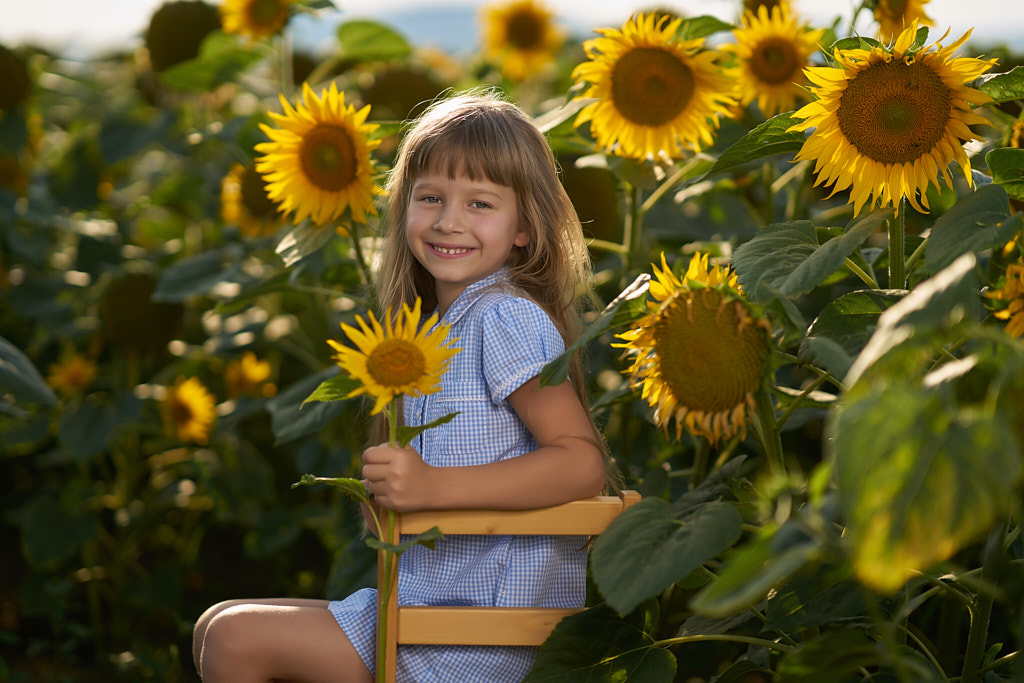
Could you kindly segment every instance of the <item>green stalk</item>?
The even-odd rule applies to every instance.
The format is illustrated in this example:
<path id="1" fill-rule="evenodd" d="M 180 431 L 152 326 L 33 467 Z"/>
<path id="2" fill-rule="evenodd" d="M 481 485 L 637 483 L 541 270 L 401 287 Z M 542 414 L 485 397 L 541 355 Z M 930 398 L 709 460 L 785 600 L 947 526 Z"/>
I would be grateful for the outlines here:
<path id="1" fill-rule="evenodd" d="M 372 285 L 372 274 L 368 264 L 362 251 L 358 227 L 358 223 L 352 222 L 349 229 L 354 252 L 358 266 L 362 275 L 364 284 Z M 389 413 L 389 420 L 391 419 Z"/>
<path id="2" fill-rule="evenodd" d="M 627 276 L 636 272 L 643 249 L 642 229 L 643 213 L 640 189 L 631 186 L 627 194 L 628 202 L 628 209 L 624 226 L 623 239 L 623 244 L 626 250 L 626 257 L 625 268 Z"/>
<path id="3" fill-rule="evenodd" d="M 386 549 L 384 557 L 384 575 L 386 579 L 384 585 L 377 588 L 383 593 L 381 604 L 387 605 L 391 597 L 392 580 L 397 569 L 397 558 L 392 551 Z M 386 610 L 378 615 L 377 668 L 377 677 L 381 676 L 385 666 L 387 634 L 388 628 Z M 398 397 L 391 399 L 386 410 L 389 429 L 389 445 L 397 446 Z M 393 510 L 386 509 L 386 535 L 380 537 L 382 542 L 391 543 L 395 526 L 395 514 Z"/>
<path id="4" fill-rule="evenodd" d="M 979 683 L 982 679 L 982 667 L 984 663 L 986 641 L 987 639 L 994 599 L 992 591 L 987 588 L 978 592 L 972 604 L 969 608 L 970 623 L 961 676 L 961 683 Z M 1002 544 L 1006 534 L 1006 523 L 1004 522 L 991 532 L 983 558 L 981 570 L 981 581 L 994 584 L 995 579 L 992 575 L 994 569 L 993 565 L 998 558 L 994 555 L 1002 552 Z"/>
<path id="5" fill-rule="evenodd" d="M 760 428 L 759 435 L 769 466 L 773 473 L 784 473 L 785 471 L 779 426 L 777 420 L 769 389 L 762 387 L 755 392 L 755 408 Z"/>
<path id="6" fill-rule="evenodd" d="M 901 199 L 901 210 L 898 216 L 891 217 L 887 220 L 888 230 L 889 262 L 889 289 L 905 289 L 906 279 L 904 254 L 905 246 L 905 225 L 906 203 L 905 199 Z"/>

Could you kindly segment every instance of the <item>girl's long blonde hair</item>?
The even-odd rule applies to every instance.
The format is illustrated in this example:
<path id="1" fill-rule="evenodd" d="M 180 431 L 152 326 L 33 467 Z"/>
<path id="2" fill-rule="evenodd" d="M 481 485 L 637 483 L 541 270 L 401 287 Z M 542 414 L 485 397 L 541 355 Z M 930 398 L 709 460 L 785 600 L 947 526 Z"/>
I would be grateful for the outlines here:
<path id="1" fill-rule="evenodd" d="M 540 306 L 554 322 L 568 348 L 582 331 L 582 309 L 592 281 L 589 255 L 576 211 L 558 178 L 558 168 L 548 141 L 525 113 L 492 90 L 476 90 L 434 102 L 403 135 L 388 183 L 389 203 L 383 222 L 383 245 L 375 287 L 380 311 L 398 311 L 403 303 L 412 306 L 418 296 L 426 312 L 437 306 L 434 278 L 415 258 L 404 237 L 414 181 L 424 172 L 445 173 L 450 177 L 465 176 L 473 180 L 486 180 L 515 190 L 519 227 L 531 237 L 524 247 L 514 247 L 507 264 L 510 283 Z M 584 407 L 588 406 L 581 356 L 576 353 L 570 363 L 570 380 Z M 604 443 L 595 426 L 595 436 L 603 451 Z"/>

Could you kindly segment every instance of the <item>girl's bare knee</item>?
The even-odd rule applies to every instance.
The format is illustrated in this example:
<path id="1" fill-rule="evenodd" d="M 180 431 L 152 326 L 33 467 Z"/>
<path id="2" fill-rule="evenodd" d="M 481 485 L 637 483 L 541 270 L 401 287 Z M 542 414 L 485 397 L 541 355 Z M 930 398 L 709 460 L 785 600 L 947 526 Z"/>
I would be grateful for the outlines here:
<path id="1" fill-rule="evenodd" d="M 201 619 L 212 612 L 206 622 L 199 648 L 197 666 L 205 683 L 213 683 L 220 681 L 239 680 L 243 670 L 254 664 L 259 654 L 252 646 L 254 642 L 249 622 L 251 617 L 243 601 L 230 601 L 234 604 L 222 604 L 208 610 Z"/>

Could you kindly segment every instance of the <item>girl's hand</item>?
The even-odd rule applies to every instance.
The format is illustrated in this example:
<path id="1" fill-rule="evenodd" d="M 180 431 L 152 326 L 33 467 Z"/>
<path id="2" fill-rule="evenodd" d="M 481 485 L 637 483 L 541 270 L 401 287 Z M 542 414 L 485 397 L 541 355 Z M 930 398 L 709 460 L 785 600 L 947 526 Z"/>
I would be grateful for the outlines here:
<path id="1" fill-rule="evenodd" d="M 430 500 L 432 468 L 424 462 L 416 450 L 411 447 L 399 448 L 384 444 L 366 449 L 363 454 L 362 478 L 367 482 L 367 487 L 379 506 L 399 511 L 416 510 L 426 508 Z"/>

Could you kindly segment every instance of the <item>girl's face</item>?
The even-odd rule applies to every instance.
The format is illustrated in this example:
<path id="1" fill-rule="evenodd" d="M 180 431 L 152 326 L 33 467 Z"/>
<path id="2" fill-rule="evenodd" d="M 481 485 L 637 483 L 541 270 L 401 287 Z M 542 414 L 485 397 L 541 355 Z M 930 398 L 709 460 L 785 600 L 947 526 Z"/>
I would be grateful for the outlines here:
<path id="1" fill-rule="evenodd" d="M 406 226 L 406 238 L 412 252 L 421 265 L 434 277 L 439 310 L 443 314 L 467 286 L 494 273 L 504 266 L 512 249 L 530 243 L 529 235 L 519 228 L 516 195 L 512 188 L 481 179 L 472 180 L 462 174 L 452 179 L 445 173 L 426 172 L 417 177 L 413 184 Z"/>

